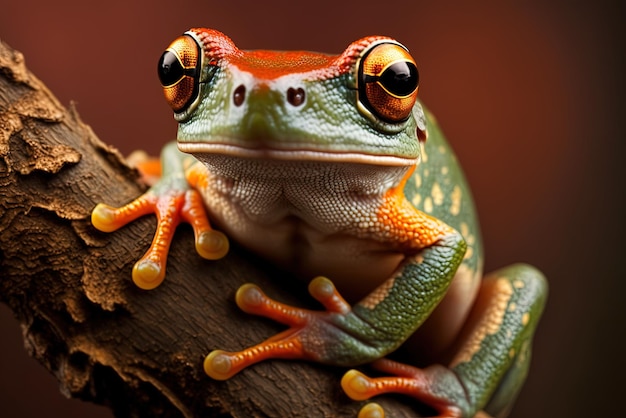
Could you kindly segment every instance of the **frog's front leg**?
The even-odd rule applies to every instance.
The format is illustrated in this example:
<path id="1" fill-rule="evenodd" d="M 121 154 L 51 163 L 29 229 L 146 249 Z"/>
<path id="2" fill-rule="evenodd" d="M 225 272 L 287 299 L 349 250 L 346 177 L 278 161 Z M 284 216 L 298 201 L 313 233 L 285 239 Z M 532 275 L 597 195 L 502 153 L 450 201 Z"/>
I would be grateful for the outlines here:
<path id="1" fill-rule="evenodd" d="M 161 156 L 162 176 L 146 193 L 124 206 L 117 208 L 101 203 L 94 208 L 91 219 L 94 226 L 104 232 L 111 232 L 144 215 L 152 213 L 156 214 L 158 223 L 151 246 L 140 260 L 133 267 L 132 277 L 137 286 L 144 289 L 151 289 L 156 287 L 162 282 L 165 275 L 167 256 L 176 227 L 182 221 L 190 223 L 194 229 L 197 252 L 206 259 L 219 259 L 227 253 L 229 247 L 227 238 L 224 234 L 211 228 L 200 193 L 192 187 L 201 177 L 205 168 L 192 157 L 178 151 L 175 143 L 169 143 L 163 150 Z"/>
<path id="2" fill-rule="evenodd" d="M 268 317 L 288 325 L 290 328 L 258 345 L 239 352 L 230 353 L 219 350 L 209 354 L 205 361 L 205 372 L 214 379 L 227 379 L 246 367 L 260 361 L 271 358 L 298 358 L 336 365 L 349 366 L 367 363 L 382 357 L 399 347 L 421 324 L 429 315 L 444 295 L 465 252 L 465 243 L 459 233 L 441 222 L 414 209 L 399 195 L 389 193 L 389 199 L 378 211 L 378 222 L 373 225 L 384 238 L 404 246 L 408 254 L 395 272 L 376 289 L 353 307 L 346 303 L 329 280 L 320 278 L 314 280 L 309 287 L 311 295 L 323 304 L 327 311 L 311 311 L 285 306 L 265 296 L 256 286 L 246 285 L 238 292 L 237 302 L 244 311 Z"/>
<path id="3" fill-rule="evenodd" d="M 422 369 L 396 363 L 384 359 L 374 363 L 374 367 L 394 377 L 370 378 L 355 370 L 348 371 L 342 380 L 342 385 L 347 394 L 355 400 L 363 400 L 384 393 L 399 393 L 412 396 L 438 410 L 441 416 L 461 417 L 472 416 L 480 409 L 491 416 L 504 417 L 522 385 L 526 375 L 530 359 L 530 346 L 533 334 L 543 308 L 547 293 L 547 285 L 541 273 L 528 265 L 516 265 L 490 274 L 484 279 L 475 305 L 459 340 L 457 352 L 448 368 L 438 365 Z"/>

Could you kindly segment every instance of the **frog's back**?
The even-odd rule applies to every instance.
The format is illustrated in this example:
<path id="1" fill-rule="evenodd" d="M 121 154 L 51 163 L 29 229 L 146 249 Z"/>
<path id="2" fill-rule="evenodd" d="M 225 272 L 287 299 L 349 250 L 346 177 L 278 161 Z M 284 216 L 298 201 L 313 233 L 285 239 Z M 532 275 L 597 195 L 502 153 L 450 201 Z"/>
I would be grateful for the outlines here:
<path id="1" fill-rule="evenodd" d="M 466 240 L 467 250 L 463 264 L 476 273 L 482 273 L 482 245 L 478 221 L 471 193 L 460 165 L 452 149 L 446 140 L 432 115 L 426 110 L 428 137 L 426 141 L 421 143 L 422 160 L 404 189 L 406 197 L 416 208 L 432 216 L 445 222 L 460 232 Z"/>

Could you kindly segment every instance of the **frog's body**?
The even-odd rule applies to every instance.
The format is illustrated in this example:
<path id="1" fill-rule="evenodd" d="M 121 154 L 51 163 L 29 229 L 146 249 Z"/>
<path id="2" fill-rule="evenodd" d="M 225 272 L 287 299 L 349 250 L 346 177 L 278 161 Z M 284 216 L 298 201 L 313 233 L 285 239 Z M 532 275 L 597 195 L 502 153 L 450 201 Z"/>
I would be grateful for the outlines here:
<path id="1" fill-rule="evenodd" d="M 212 156 L 201 159 L 209 169 L 212 180 L 207 182 L 203 195 L 208 197 L 207 204 L 210 216 L 228 236 L 255 252 L 304 278 L 312 278 L 323 274 L 333 278 L 334 283 L 347 294 L 356 275 L 363 281 L 363 289 L 353 289 L 363 296 L 380 283 L 380 278 L 390 276 L 403 258 L 402 253 L 367 236 L 367 228 L 362 228 L 376 212 L 387 186 L 406 167 L 373 167 L 362 164 L 341 164 L 318 162 L 257 161 L 235 157 Z M 340 187 L 328 187 L 331 179 L 346 179 Z M 344 211 L 331 210 L 336 207 L 343 207 Z M 231 222 L 235 218 L 242 222 Z"/>
<path id="2" fill-rule="evenodd" d="M 429 404 L 445 416 L 471 416 L 483 408 L 495 413 L 504 413 L 522 383 L 528 363 L 528 344 L 544 303 L 546 288 L 541 274 L 527 266 L 514 266 L 482 280 L 482 248 L 471 196 L 453 153 L 434 122 L 417 101 L 417 67 L 404 47 L 387 37 L 369 37 L 353 43 L 339 57 L 305 52 L 241 51 L 220 32 L 199 28 L 176 40 L 161 58 L 160 74 L 167 98 L 179 122 L 178 147 L 198 160 L 181 153 L 173 145 L 165 148 L 163 178 L 144 196 L 120 210 L 100 205 L 93 212 L 94 225 L 109 231 L 154 208 L 159 212 L 159 228 L 152 248 L 136 266 L 132 277 L 140 287 L 154 288 L 163 280 L 166 254 L 174 227 L 181 217 L 195 226 L 198 252 L 206 258 L 220 258 L 228 249 L 226 237 L 210 227 L 206 216 L 231 239 L 305 279 L 322 275 L 333 279 L 317 278 L 310 285 L 310 293 L 325 306 L 327 312 L 311 312 L 281 305 L 265 296 L 257 287 L 248 284 L 238 291 L 237 302 L 247 312 L 264 315 L 289 325 L 291 330 L 240 353 L 212 352 L 205 361 L 205 372 L 217 379 L 226 379 L 255 362 L 274 357 L 307 359 L 337 365 L 353 366 L 370 363 L 399 377 L 370 379 L 353 370 L 341 381 L 348 395 L 359 400 L 390 390 L 409 394 Z M 417 357 L 415 364 L 430 360 L 448 365 L 417 369 L 382 359 L 402 345 Z M 380 411 L 372 404 L 363 409 L 362 416 L 373 416 Z"/>

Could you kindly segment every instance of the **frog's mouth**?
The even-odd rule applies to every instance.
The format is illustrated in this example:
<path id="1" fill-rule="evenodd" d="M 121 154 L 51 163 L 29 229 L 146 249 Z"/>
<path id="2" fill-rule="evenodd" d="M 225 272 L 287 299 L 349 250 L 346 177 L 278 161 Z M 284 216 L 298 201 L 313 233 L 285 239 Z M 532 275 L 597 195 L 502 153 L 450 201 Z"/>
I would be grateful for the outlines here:
<path id="1" fill-rule="evenodd" d="M 217 154 L 242 158 L 274 160 L 331 162 L 365 164 L 387 166 L 411 166 L 419 163 L 420 157 L 407 157 L 379 154 L 372 154 L 349 151 L 322 151 L 303 148 L 279 148 L 260 145 L 253 147 L 215 142 L 208 143 L 204 142 L 179 142 L 178 146 L 181 151 L 192 155 Z"/>

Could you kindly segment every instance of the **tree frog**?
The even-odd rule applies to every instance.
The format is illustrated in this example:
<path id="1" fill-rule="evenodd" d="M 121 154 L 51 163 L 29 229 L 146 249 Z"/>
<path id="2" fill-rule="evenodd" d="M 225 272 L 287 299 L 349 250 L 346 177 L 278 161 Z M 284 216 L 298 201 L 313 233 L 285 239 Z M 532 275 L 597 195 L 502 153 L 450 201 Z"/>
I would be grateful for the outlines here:
<path id="1" fill-rule="evenodd" d="M 442 417 L 505 416 L 528 371 L 531 340 L 546 299 L 548 285 L 540 272 L 527 264 L 514 265 L 482 277 L 483 256 L 478 224 L 470 193 L 456 158 L 432 116 L 417 99 L 419 80 L 417 63 L 403 44 L 384 36 L 368 36 L 353 43 L 339 56 L 308 52 L 243 51 L 225 35 L 212 29 L 192 29 L 173 41 L 157 64 L 164 95 L 178 122 L 177 144 L 166 145 L 161 157 L 162 175 L 143 196 L 118 209 L 100 203 L 91 214 L 94 226 L 110 232 L 147 213 L 157 213 L 158 225 L 152 246 L 132 270 L 133 281 L 144 290 L 157 287 L 164 278 L 168 248 L 179 221 L 192 223 L 200 256 L 215 260 L 227 254 L 229 238 L 309 282 L 309 293 L 323 306 L 323 310 L 305 310 L 273 300 L 254 284 L 243 285 L 236 293 L 236 304 L 246 312 L 284 323 L 287 330 L 241 352 L 211 351 L 205 359 L 204 369 L 212 379 L 229 379 L 248 366 L 270 358 L 301 359 L 350 368 L 340 382 L 348 397 L 362 401 L 387 392 L 409 395 Z M 361 417 L 381 417 L 385 412 L 375 403 L 368 403 L 360 412 Z M 370 365 L 384 376 L 371 377 L 354 368 Z"/>

